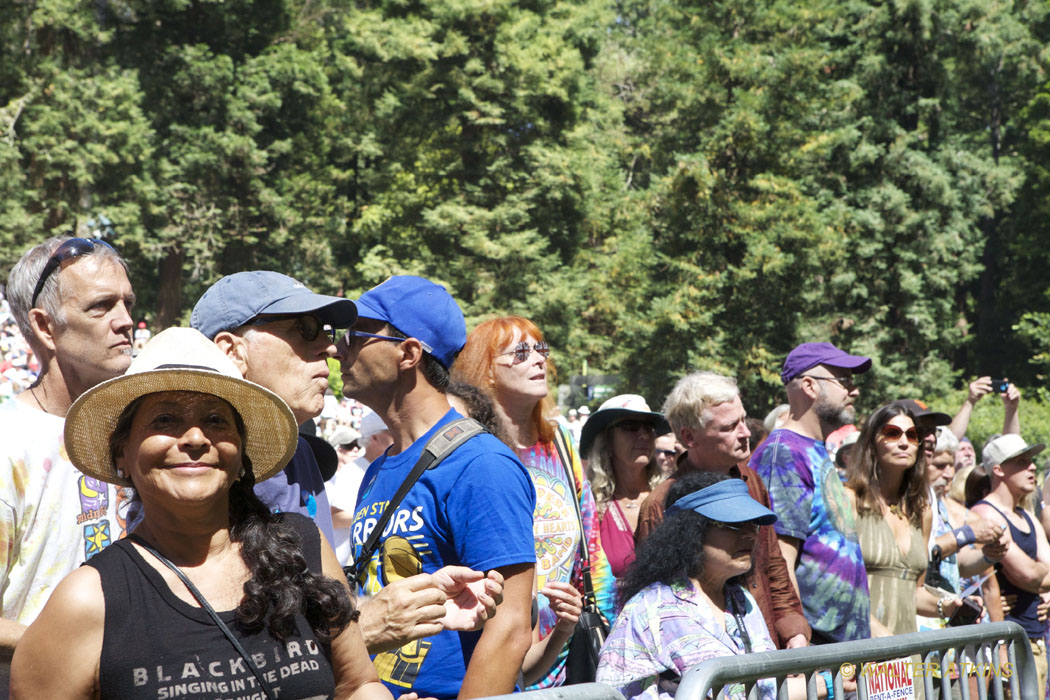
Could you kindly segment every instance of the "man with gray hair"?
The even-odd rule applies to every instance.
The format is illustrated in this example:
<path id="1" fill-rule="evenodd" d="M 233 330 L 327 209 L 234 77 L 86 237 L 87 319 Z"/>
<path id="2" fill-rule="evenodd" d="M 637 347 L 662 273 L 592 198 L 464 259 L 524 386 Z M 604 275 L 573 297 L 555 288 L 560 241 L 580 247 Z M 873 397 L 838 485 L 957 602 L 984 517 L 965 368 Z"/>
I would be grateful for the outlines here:
<path id="1" fill-rule="evenodd" d="M 745 423 L 746 414 L 734 379 L 709 371 L 693 372 L 679 380 L 664 403 L 664 414 L 679 441 L 687 450 L 678 459 L 676 473 L 656 487 L 640 508 L 636 538 L 639 543 L 664 519 L 664 502 L 671 485 L 679 476 L 696 471 L 709 471 L 740 478 L 747 484 L 750 496 L 767 507 L 769 499 L 763 482 L 748 465 L 750 432 Z M 747 585 L 759 605 L 774 640 L 779 648 L 794 648 L 808 645 L 810 630 L 777 541 L 777 536 L 771 526 L 761 526 L 754 551 L 754 568 Z"/>
<path id="2" fill-rule="evenodd" d="M 124 373 L 131 361 L 133 293 L 124 261 L 107 243 L 96 239 L 54 237 L 28 250 L 10 271 L 7 294 L 14 317 L 42 367 L 37 383 L 0 407 L 0 526 L 5 541 L 0 547 L 0 697 L 7 698 L 9 660 L 26 626 L 36 618 L 56 584 L 82 563 L 124 534 L 124 490 L 81 474 L 67 459 L 63 441 L 64 418 L 72 402 L 87 389 Z"/>

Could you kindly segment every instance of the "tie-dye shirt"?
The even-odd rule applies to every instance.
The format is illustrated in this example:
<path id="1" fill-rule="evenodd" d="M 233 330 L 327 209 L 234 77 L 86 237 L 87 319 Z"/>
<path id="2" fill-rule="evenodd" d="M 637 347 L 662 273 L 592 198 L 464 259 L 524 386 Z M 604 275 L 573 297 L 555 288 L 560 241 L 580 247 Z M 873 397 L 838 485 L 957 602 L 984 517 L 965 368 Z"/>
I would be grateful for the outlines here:
<path id="1" fill-rule="evenodd" d="M 536 507 L 534 513 L 534 534 L 536 553 L 536 591 L 541 590 L 549 581 L 570 582 L 583 593 L 582 562 L 579 552 L 580 531 L 575 509 L 570 498 L 577 497 L 582 517 L 591 565 L 591 576 L 599 609 L 611 623 L 613 619 L 614 579 L 607 559 L 601 546 L 597 510 L 589 482 L 585 478 L 579 457 L 568 431 L 558 426 L 566 438 L 575 481 L 574 488 L 568 485 L 565 469 L 553 444 L 538 442 L 529 448 L 518 450 L 517 454 L 528 470 L 536 490 Z M 541 640 L 552 632 L 558 620 L 546 596 L 536 595 L 539 608 L 538 629 Z M 563 685 L 565 678 L 566 644 L 552 668 L 531 689 Z"/>
<path id="2" fill-rule="evenodd" d="M 597 681 L 616 688 L 628 699 L 668 700 L 674 697 L 681 677 L 690 667 L 709 659 L 745 653 L 744 636 L 731 609 L 722 612 L 713 607 L 689 585 L 677 584 L 670 586 L 658 582 L 649 586 L 631 598 L 624 607 L 600 653 Z M 761 612 L 752 596 L 740 586 L 730 583 L 724 587 L 728 605 L 732 598 L 741 614 L 751 652 L 772 651 L 776 648 L 767 629 Z M 767 679 L 756 682 L 762 700 L 772 700 L 776 697 L 774 681 Z M 745 700 L 743 683 L 725 687 L 728 700 Z"/>
<path id="3" fill-rule="evenodd" d="M 780 429 L 772 432 L 753 454 L 749 464 L 766 482 L 772 509 L 779 518 L 774 527 L 777 534 L 800 540 L 799 556 L 795 571 L 804 612 L 813 630 L 835 641 L 850 641 L 870 637 L 870 603 L 867 577 L 855 524 L 855 517 L 847 495 L 823 441 L 806 437 L 789 430 Z"/>
<path id="4" fill-rule="evenodd" d="M 3 618 L 28 625 L 36 619 L 54 588 L 70 572 L 124 534 L 126 508 L 130 491 L 83 475 L 68 460 L 63 439 L 64 420 L 11 399 L 0 406 L 0 606 Z M 7 664 L 0 664 L 0 697 L 7 697 Z"/>

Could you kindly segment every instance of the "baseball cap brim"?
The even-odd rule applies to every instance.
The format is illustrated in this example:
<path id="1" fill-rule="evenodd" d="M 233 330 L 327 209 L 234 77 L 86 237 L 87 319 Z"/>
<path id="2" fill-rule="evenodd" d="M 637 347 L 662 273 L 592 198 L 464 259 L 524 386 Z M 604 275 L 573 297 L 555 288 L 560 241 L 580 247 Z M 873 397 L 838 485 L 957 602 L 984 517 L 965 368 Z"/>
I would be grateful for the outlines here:
<path id="1" fill-rule="evenodd" d="M 295 295 L 279 300 L 259 311 L 259 315 L 310 314 L 315 315 L 324 323 L 339 328 L 349 328 L 355 323 L 359 315 L 357 305 L 349 299 L 318 294 L 312 292 Z"/>
<path id="2" fill-rule="evenodd" d="M 729 478 L 697 491 L 687 494 L 676 501 L 667 508 L 668 514 L 677 510 L 691 510 L 712 520 L 725 523 L 734 523 L 755 522 L 761 525 L 772 525 L 778 519 L 775 513 L 752 498 L 744 481 L 736 478 Z"/>

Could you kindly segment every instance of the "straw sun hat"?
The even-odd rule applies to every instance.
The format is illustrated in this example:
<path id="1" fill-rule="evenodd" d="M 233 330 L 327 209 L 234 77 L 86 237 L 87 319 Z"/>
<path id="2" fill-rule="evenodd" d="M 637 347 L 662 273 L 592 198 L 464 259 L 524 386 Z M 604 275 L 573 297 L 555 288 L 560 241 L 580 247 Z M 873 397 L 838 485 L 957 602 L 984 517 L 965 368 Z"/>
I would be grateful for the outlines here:
<path id="1" fill-rule="evenodd" d="M 70 408 L 65 423 L 65 445 L 70 461 L 83 473 L 109 483 L 131 486 L 130 479 L 118 477 L 110 458 L 109 440 L 119 417 L 132 401 L 148 394 L 171 391 L 188 391 L 214 395 L 225 400 L 240 414 L 245 426 L 244 452 L 251 460 L 256 482 L 269 478 L 285 467 L 297 447 L 297 428 L 293 414 L 282 399 L 267 389 L 243 379 L 236 365 L 211 341 L 193 328 L 170 328 L 154 336 L 132 362 L 125 375 L 103 382 L 81 395 Z"/>

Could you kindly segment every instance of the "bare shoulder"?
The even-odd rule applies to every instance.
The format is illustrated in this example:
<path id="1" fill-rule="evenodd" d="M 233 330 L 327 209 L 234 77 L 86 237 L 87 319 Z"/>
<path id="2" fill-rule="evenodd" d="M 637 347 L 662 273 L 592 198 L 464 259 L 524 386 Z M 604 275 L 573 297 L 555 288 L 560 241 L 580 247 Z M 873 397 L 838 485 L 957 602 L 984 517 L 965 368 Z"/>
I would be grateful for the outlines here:
<path id="1" fill-rule="evenodd" d="M 12 662 L 11 679 L 12 697 L 27 700 L 65 698 L 73 699 L 90 698 L 96 695 L 98 672 L 105 622 L 105 609 L 101 581 L 98 572 L 90 567 L 81 567 L 67 576 L 55 589 L 38 618 L 30 625 L 16 648 Z"/>
<path id="2" fill-rule="evenodd" d="M 977 503 L 969 510 L 973 514 L 999 524 L 1006 525 L 1006 519 L 1002 513 L 988 503 Z"/>

